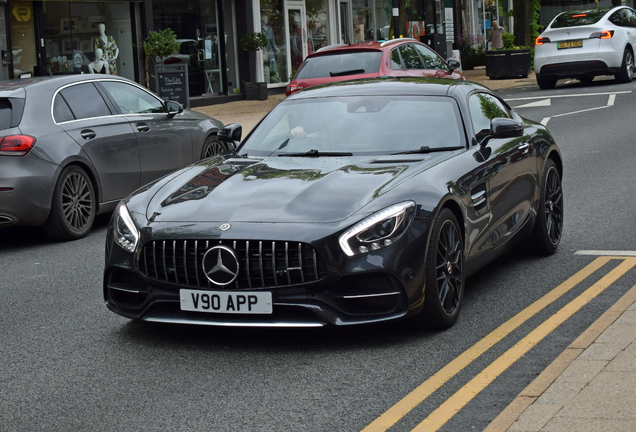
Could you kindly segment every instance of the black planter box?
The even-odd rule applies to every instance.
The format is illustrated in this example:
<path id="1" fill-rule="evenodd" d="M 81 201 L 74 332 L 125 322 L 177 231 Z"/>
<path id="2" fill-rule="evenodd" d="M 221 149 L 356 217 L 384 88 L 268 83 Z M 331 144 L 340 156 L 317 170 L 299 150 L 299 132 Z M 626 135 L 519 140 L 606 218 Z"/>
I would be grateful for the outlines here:
<path id="1" fill-rule="evenodd" d="M 508 50 L 486 51 L 486 75 L 492 79 L 495 78 L 511 78 L 520 76 L 525 78 L 529 75 L 531 67 L 531 54 L 529 49 L 523 49 L 519 50 Z"/>
<path id="2" fill-rule="evenodd" d="M 461 62 L 462 70 L 473 70 L 475 67 L 480 66 L 484 66 L 485 64 L 485 57 L 483 56 L 476 56 L 466 57 L 462 56 L 461 58 Z"/>
<path id="3" fill-rule="evenodd" d="M 255 83 L 245 83 L 245 100 L 267 100 L 268 96 L 267 89 L 267 83 L 263 82 L 259 82 Z"/>

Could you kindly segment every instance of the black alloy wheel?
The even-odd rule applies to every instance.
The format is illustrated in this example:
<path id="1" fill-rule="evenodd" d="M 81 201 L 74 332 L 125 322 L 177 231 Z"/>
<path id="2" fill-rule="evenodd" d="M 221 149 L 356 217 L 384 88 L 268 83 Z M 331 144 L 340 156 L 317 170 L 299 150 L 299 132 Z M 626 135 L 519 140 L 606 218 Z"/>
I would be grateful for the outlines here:
<path id="1" fill-rule="evenodd" d="M 54 240 L 72 240 L 82 238 L 91 230 L 96 214 L 96 199 L 94 190 L 91 180 L 83 169 L 77 166 L 69 166 L 63 170 L 54 190 L 51 210 L 48 218 L 43 227 L 47 235 Z"/>
<path id="2" fill-rule="evenodd" d="M 557 249 L 561 239 L 563 228 L 563 193 L 560 174 L 555 164 L 552 160 L 548 160 L 545 167 L 542 180 L 541 199 L 537 219 L 531 239 L 533 240 L 535 251 L 543 255 L 549 255 L 555 253 Z"/>
<path id="3" fill-rule="evenodd" d="M 427 261 L 425 292 L 425 302 L 423 311 L 418 317 L 422 324 L 428 327 L 441 329 L 451 327 L 457 320 L 464 297 L 464 250 L 462 233 L 454 213 L 446 207 L 440 213 L 433 226 L 433 230 L 429 247 Z"/>
<path id="4" fill-rule="evenodd" d="M 226 150 L 226 147 L 221 141 L 217 140 L 215 136 L 211 136 L 206 139 L 202 149 L 201 159 L 205 159 L 207 158 L 216 156 Z"/>

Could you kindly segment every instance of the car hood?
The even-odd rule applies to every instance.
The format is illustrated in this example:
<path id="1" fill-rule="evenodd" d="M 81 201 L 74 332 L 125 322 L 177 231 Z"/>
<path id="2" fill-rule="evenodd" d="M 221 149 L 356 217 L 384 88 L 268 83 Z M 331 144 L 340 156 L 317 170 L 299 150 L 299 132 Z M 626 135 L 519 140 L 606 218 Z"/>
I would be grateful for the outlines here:
<path id="1" fill-rule="evenodd" d="M 447 157 L 448 153 L 439 154 L 366 158 L 345 157 L 297 158 L 267 158 L 260 160 L 214 158 L 202 161 L 178 174 L 158 190 L 149 202 L 146 211 L 146 217 L 153 222 L 289 222 L 334 222 L 343 220 L 357 212 L 376 198 L 405 180 Z"/>

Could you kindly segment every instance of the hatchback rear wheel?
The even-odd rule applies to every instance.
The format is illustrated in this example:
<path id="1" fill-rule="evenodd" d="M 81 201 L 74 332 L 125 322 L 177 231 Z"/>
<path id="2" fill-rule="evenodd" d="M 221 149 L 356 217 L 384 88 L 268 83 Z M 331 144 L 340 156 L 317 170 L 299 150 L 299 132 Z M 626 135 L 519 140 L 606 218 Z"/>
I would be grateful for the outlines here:
<path id="1" fill-rule="evenodd" d="M 94 189 L 91 180 L 83 169 L 77 166 L 68 166 L 62 172 L 59 178 L 54 191 L 50 214 L 43 227 L 47 235 L 54 240 L 74 240 L 86 236 L 93 224 L 96 213 L 96 201 Z"/>

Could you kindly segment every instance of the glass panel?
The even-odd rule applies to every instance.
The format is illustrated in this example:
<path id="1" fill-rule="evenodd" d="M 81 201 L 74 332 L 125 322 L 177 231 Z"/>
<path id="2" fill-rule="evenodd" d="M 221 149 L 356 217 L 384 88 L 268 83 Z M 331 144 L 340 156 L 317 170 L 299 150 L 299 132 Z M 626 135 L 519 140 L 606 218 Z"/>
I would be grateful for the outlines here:
<path id="1" fill-rule="evenodd" d="M 307 59 L 304 65 L 298 73 L 295 79 L 304 79 L 319 78 L 350 75 L 354 74 L 373 73 L 379 72 L 382 56 L 382 51 L 369 51 L 367 52 L 343 53 L 316 56 Z"/>
<path id="2" fill-rule="evenodd" d="M 107 116 L 111 115 L 110 111 L 102 97 L 92 83 L 86 83 L 72 86 L 64 89 L 60 93 L 66 101 L 77 119 L 82 119 Z"/>
<path id="3" fill-rule="evenodd" d="M 46 56 L 46 73 L 52 75 L 74 73 L 105 73 L 122 76 L 134 80 L 133 45 L 129 6 L 123 3 L 110 3 L 42 2 L 44 23 L 44 33 Z"/>
<path id="4" fill-rule="evenodd" d="M 71 121 L 75 119 L 69 107 L 60 94 L 58 94 L 55 98 L 53 109 L 54 118 L 57 123 L 62 122 Z"/>
<path id="5" fill-rule="evenodd" d="M 19 78 L 24 75 L 29 74 L 33 75 L 37 64 L 37 51 L 34 34 L 34 14 L 32 2 L 12 2 L 7 10 L 16 11 L 9 14 L 11 23 L 11 32 L 13 63 L 12 65 L 15 78 Z"/>
<path id="6" fill-rule="evenodd" d="M 426 69 L 439 69 L 446 70 L 447 66 L 443 60 L 436 53 L 429 49 L 424 46 L 418 44 L 414 44 L 414 46 L 418 51 L 422 57 L 424 61 Z"/>
<path id="7" fill-rule="evenodd" d="M 376 25 L 375 36 L 375 40 L 389 40 L 389 32 L 392 15 L 392 0 L 375 0 L 375 17 Z M 406 37 L 406 32 L 405 34 L 403 29 L 399 34 Z"/>
<path id="8" fill-rule="evenodd" d="M 424 67 L 417 52 L 414 47 L 410 44 L 406 44 L 399 47 L 401 56 L 407 69 L 424 69 Z"/>
<path id="9" fill-rule="evenodd" d="M 263 50 L 263 58 L 264 82 L 269 83 L 278 83 L 288 81 L 289 75 L 287 68 L 286 34 L 283 0 L 261 0 L 260 4 L 261 22 L 261 31 L 264 32 L 268 40 L 268 48 Z"/>
<path id="10" fill-rule="evenodd" d="M 339 2 L 340 12 L 340 36 L 341 38 L 340 43 L 350 44 L 350 36 L 351 32 L 350 29 L 349 8 L 347 2 Z"/>
<path id="11" fill-rule="evenodd" d="M 219 32 L 217 2 L 213 1 L 194 0 L 186 2 L 179 2 L 160 0 L 153 0 L 153 21 L 155 30 L 161 30 L 169 28 L 177 35 L 177 40 L 180 44 L 179 51 L 164 59 L 164 64 L 169 65 L 187 64 L 188 72 L 189 92 L 190 96 L 200 96 L 205 93 L 212 94 L 219 94 L 225 91 L 221 73 L 223 61 L 220 52 L 220 36 Z"/>
<path id="12" fill-rule="evenodd" d="M 103 81 L 102 84 L 114 100 L 124 114 L 151 113 L 161 113 L 165 112 L 165 108 L 161 102 L 153 96 L 146 92 L 132 85 L 110 81 Z"/>
<path id="13" fill-rule="evenodd" d="M 363 42 L 367 40 L 373 40 L 373 10 L 372 6 L 373 4 L 372 0 L 360 0 L 353 3 L 353 42 Z"/>
<path id="14" fill-rule="evenodd" d="M 306 0 L 307 15 L 308 43 L 309 53 L 313 53 L 322 47 L 330 44 L 329 38 L 330 30 L 329 25 L 328 0 Z"/>
<path id="15" fill-rule="evenodd" d="M 291 66 L 291 73 L 293 76 L 301 64 L 304 58 L 303 54 L 303 41 L 301 13 L 300 10 L 294 9 L 289 9 L 288 11 L 289 27 L 290 52 Z"/>
<path id="16" fill-rule="evenodd" d="M 402 70 L 401 61 L 398 48 L 396 48 L 391 51 L 391 68 L 394 70 Z"/>

